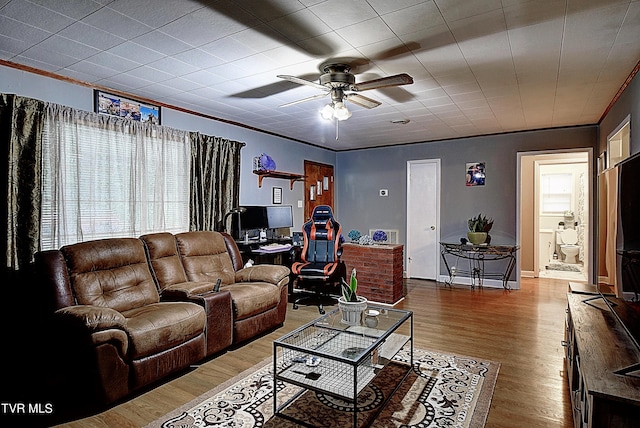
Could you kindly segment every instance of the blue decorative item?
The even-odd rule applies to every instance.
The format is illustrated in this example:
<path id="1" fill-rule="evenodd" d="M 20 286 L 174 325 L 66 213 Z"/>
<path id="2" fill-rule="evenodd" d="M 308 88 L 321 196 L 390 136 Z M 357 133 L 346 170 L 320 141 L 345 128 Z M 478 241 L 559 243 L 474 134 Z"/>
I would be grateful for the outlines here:
<path id="1" fill-rule="evenodd" d="M 363 235 L 358 239 L 358 243 L 361 245 L 370 245 L 374 243 L 374 242 L 370 236 L 368 235 Z"/>
<path id="2" fill-rule="evenodd" d="M 275 171 L 276 169 L 276 164 L 274 160 L 268 155 L 266 153 L 262 153 L 259 157 L 259 164 L 258 166 L 260 170 L 267 171 Z"/>
<path id="3" fill-rule="evenodd" d="M 353 229 L 348 233 L 348 237 L 354 242 L 357 242 L 361 236 L 361 233 L 357 230 Z"/>
<path id="4" fill-rule="evenodd" d="M 387 235 L 384 231 L 380 230 L 376 230 L 373 235 L 372 237 L 373 241 L 378 242 L 383 242 L 387 240 Z"/>

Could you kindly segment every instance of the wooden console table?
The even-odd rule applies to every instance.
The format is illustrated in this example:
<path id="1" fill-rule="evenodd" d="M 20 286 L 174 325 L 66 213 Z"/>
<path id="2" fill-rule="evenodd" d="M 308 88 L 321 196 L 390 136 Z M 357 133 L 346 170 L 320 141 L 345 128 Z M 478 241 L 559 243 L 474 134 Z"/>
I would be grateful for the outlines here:
<path id="1" fill-rule="evenodd" d="M 476 279 L 478 280 L 478 284 L 481 288 L 483 279 L 490 278 L 501 279 L 504 289 L 510 289 L 508 281 L 515 266 L 516 259 L 515 254 L 520 247 L 512 245 L 486 245 L 458 244 L 441 242 L 441 255 L 448 272 L 449 278 L 444 284 L 451 285 L 455 276 L 459 274 L 466 274 L 471 276 L 471 288 L 475 287 Z M 504 272 L 494 273 L 487 273 L 485 270 L 485 261 L 496 261 L 499 260 L 506 260 L 507 262 Z M 451 266 L 447 260 L 448 255 L 452 257 L 467 259 L 469 262 L 469 270 L 458 270 L 457 265 Z"/>
<path id="2" fill-rule="evenodd" d="M 595 295 L 591 297 L 581 294 L 568 294 L 568 302 L 564 341 L 567 377 L 569 385 L 573 412 L 574 427 L 579 428 L 637 427 L 640 413 L 640 377 L 637 371 L 640 361 L 640 352 L 623 326 L 603 300 L 603 296 Z M 631 313 L 625 322 L 640 321 L 635 314 Z M 625 305 L 617 299 L 606 296 L 614 304 Z"/>

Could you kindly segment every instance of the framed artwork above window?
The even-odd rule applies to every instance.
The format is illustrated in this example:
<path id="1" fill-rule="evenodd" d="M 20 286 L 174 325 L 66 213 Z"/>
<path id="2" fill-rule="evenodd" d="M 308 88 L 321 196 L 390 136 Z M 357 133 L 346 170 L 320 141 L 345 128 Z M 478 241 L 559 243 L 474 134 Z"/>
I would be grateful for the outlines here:
<path id="1" fill-rule="evenodd" d="M 161 124 L 161 111 L 159 106 L 127 98 L 99 90 L 94 90 L 94 108 L 96 113 L 101 114 L 121 117 L 141 122 L 151 123 L 157 125 Z"/>

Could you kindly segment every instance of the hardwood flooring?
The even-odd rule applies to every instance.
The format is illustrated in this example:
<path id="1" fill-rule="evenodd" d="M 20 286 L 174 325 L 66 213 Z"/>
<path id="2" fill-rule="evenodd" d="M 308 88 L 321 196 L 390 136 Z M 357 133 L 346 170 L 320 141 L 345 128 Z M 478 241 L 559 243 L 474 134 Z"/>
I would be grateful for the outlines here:
<path id="1" fill-rule="evenodd" d="M 571 407 L 563 360 L 564 350 L 561 343 L 563 339 L 567 288 L 567 280 L 523 278 L 520 291 L 489 288 L 471 290 L 468 286 L 454 285 L 453 289 L 432 281 L 410 280 L 405 281 L 407 296 L 397 307 L 414 310 L 414 324 L 415 345 L 419 347 L 470 356 L 500 362 L 501 366 L 486 427 L 572 427 Z M 214 387 L 271 355 L 273 340 L 318 316 L 317 307 L 302 307 L 293 311 L 290 304 L 286 322 L 283 327 L 245 345 L 207 361 L 197 368 L 136 396 L 101 413 L 66 423 L 60 426 L 84 428 L 93 427 L 141 427 Z"/>

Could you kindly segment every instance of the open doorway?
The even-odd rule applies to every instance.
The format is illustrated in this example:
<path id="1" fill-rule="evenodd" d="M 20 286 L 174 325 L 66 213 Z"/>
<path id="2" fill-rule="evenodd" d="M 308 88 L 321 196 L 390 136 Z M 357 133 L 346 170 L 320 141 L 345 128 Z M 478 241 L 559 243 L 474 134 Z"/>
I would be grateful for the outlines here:
<path id="1" fill-rule="evenodd" d="M 592 271 L 591 263 L 593 251 L 592 238 L 592 150 L 572 150 L 522 153 L 518 155 L 519 180 L 518 217 L 519 263 L 521 276 L 564 279 L 571 281 L 588 282 Z"/>

